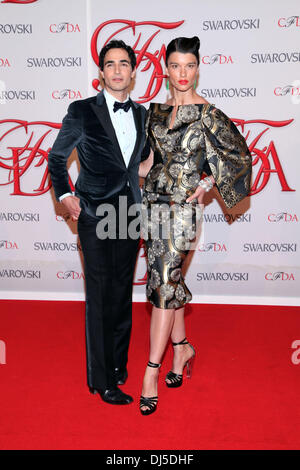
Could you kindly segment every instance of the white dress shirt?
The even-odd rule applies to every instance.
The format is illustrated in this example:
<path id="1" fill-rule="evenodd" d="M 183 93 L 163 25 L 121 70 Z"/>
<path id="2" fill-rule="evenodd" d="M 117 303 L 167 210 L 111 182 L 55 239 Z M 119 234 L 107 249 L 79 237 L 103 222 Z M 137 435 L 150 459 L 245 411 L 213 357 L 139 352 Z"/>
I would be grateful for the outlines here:
<path id="1" fill-rule="evenodd" d="M 119 101 L 113 96 L 105 89 L 103 91 L 109 113 L 116 135 L 124 160 L 126 166 L 128 167 L 129 161 L 134 149 L 135 144 L 136 140 L 136 129 L 133 114 L 132 107 L 126 112 L 122 109 L 120 109 L 115 112 L 113 111 L 114 103 L 115 101 Z M 68 192 L 59 197 L 60 202 L 66 197 L 74 194 Z M 128 95 L 124 101 L 128 101 L 129 97 Z"/>
<path id="2" fill-rule="evenodd" d="M 115 112 L 114 113 L 113 109 L 115 101 L 119 101 L 113 96 L 104 88 L 104 94 L 112 123 L 117 137 L 118 141 L 126 166 L 128 166 L 132 153 L 134 149 L 136 138 L 136 129 L 133 115 L 132 106 L 126 113 L 122 108 Z M 124 101 L 128 101 L 129 97 L 128 95 Z"/>

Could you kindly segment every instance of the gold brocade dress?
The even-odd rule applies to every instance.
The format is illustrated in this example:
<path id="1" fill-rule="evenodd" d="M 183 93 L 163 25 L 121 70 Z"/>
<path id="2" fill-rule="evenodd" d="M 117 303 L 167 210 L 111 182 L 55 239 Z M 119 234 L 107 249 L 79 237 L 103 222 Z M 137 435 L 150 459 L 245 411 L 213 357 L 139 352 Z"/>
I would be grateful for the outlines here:
<path id="1" fill-rule="evenodd" d="M 200 104 L 182 105 L 178 107 L 173 127 L 169 130 L 173 107 L 165 104 L 151 103 L 147 114 L 146 133 L 151 147 L 154 153 L 154 163 L 145 180 L 143 191 L 143 205 L 142 230 L 148 260 L 147 299 L 158 308 L 169 309 L 179 308 L 191 300 L 192 296 L 183 279 L 181 269 L 195 235 L 199 212 L 196 199 L 191 203 L 185 203 L 186 199 L 195 191 L 200 181 L 202 172 L 213 175 L 216 186 L 227 207 L 231 208 L 249 194 L 251 174 L 251 156 L 244 138 L 230 119 L 221 111 L 210 104 Z"/>

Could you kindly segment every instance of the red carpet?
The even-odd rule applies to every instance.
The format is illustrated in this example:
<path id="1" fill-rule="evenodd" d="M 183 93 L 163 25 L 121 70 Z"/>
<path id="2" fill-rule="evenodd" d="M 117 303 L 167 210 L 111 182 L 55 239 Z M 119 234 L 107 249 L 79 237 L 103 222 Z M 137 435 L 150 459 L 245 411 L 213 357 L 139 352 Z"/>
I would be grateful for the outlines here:
<path id="1" fill-rule="evenodd" d="M 171 364 L 171 347 L 169 346 L 160 374 L 158 411 L 149 417 L 140 415 L 138 405 L 141 383 L 148 356 L 149 306 L 142 304 L 134 304 L 133 329 L 129 365 L 129 378 L 123 390 L 133 395 L 135 402 L 131 405 L 119 407 L 103 403 L 98 396 L 90 395 L 86 386 L 84 320 L 84 304 L 76 302 L 1 301 L 0 339 L 6 343 L 6 364 L 0 364 L 1 389 L 0 449 L 230 449 L 299 449 L 300 425 L 300 366 L 292 363 L 292 342 L 300 339 L 300 310 L 296 307 L 190 305 L 186 316 L 188 337 L 197 350 L 192 379 L 186 379 L 181 389 L 168 389 L 164 384 L 164 377 Z"/>

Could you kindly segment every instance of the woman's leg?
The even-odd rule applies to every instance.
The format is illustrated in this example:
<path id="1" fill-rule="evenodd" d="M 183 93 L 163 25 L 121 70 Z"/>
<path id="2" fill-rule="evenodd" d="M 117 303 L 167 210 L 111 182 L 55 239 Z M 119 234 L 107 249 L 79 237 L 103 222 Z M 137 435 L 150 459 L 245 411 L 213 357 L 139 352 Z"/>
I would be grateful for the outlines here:
<path id="1" fill-rule="evenodd" d="M 175 310 L 175 313 L 173 327 L 171 333 L 171 338 L 172 342 L 179 342 L 184 339 L 186 335 L 185 331 L 184 312 L 184 307 Z"/>
<path id="2" fill-rule="evenodd" d="M 175 313 L 174 309 L 160 309 L 156 307 L 153 307 L 151 316 L 150 335 L 150 351 L 149 360 L 154 363 L 160 363 L 173 327 Z M 149 397 L 157 396 L 157 380 L 159 372 L 159 368 L 146 367 L 143 383 L 142 392 L 142 396 Z M 147 407 L 142 407 L 142 409 L 147 409 Z"/>
<path id="3" fill-rule="evenodd" d="M 176 374 L 182 374 L 183 369 L 186 362 L 193 356 L 193 352 L 191 348 L 187 343 L 183 345 L 178 345 L 173 348 L 174 353 L 172 371 Z M 171 337 L 172 342 L 177 343 L 183 340 L 186 336 L 184 316 L 184 307 L 175 310 L 173 328 L 172 326 Z M 171 382 L 168 378 L 167 381 L 169 383 Z"/>

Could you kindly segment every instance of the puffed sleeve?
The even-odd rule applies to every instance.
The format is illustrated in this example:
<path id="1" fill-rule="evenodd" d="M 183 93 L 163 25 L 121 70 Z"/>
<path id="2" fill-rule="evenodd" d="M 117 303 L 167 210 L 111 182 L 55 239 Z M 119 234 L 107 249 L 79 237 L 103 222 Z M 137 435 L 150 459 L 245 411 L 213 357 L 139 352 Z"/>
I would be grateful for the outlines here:
<path id="1" fill-rule="evenodd" d="M 250 191 L 250 187 L 252 167 L 252 160 L 251 155 L 245 140 L 233 122 L 221 111 L 210 105 L 203 111 L 202 120 L 202 126 L 204 134 L 206 154 L 206 160 L 210 170 L 214 178 L 216 186 L 227 207 L 231 208 L 248 195 Z"/>

